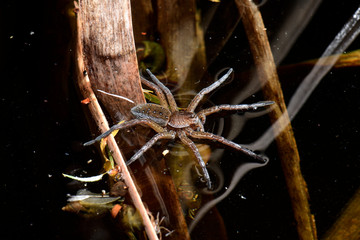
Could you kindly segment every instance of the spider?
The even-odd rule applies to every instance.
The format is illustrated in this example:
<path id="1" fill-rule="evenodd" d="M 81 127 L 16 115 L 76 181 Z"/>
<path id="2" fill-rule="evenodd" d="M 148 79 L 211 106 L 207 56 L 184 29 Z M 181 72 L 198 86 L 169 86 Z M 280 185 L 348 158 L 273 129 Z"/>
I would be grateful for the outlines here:
<path id="1" fill-rule="evenodd" d="M 205 164 L 195 144 L 191 139 L 203 139 L 216 141 L 241 152 L 264 164 L 268 159 L 242 146 L 215 134 L 204 131 L 204 124 L 208 115 L 222 111 L 242 111 L 242 112 L 254 110 L 271 105 L 273 101 L 265 101 L 252 104 L 228 105 L 219 105 L 208 108 L 195 113 L 196 108 L 205 95 L 219 87 L 229 76 L 234 71 L 230 68 L 226 74 L 209 86 L 201 90 L 192 100 L 185 110 L 180 111 L 170 90 L 153 75 L 150 70 L 146 70 L 152 80 L 155 84 L 141 77 L 142 84 L 155 91 L 160 101 L 160 105 L 151 103 L 141 104 L 137 105 L 131 109 L 131 112 L 136 118 L 123 123 L 114 125 L 110 129 L 89 142 L 84 143 L 84 146 L 92 145 L 111 134 L 114 130 L 128 128 L 137 125 L 145 125 L 153 129 L 157 134 L 155 135 L 136 152 L 126 164 L 129 165 L 135 161 L 157 142 L 162 139 L 175 140 L 177 137 L 181 142 L 194 156 L 202 170 L 203 177 L 206 182 L 208 188 L 212 189 L 210 177 Z"/>

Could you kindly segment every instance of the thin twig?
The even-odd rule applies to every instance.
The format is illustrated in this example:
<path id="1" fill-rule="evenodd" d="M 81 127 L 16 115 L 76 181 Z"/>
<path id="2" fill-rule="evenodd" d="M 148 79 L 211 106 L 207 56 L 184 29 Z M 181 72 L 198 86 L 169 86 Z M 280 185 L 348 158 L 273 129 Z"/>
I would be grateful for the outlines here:
<path id="1" fill-rule="evenodd" d="M 257 69 L 258 78 L 262 81 L 264 81 L 263 92 L 265 98 L 276 102 L 278 107 L 269 113 L 272 122 L 276 122 L 281 116 L 285 116 L 281 124 L 284 130 L 276 137 L 276 141 L 281 162 L 293 208 L 294 214 L 297 224 L 297 229 L 300 239 L 305 240 L 312 240 L 317 239 L 315 223 L 313 216 L 310 211 L 308 200 L 308 193 L 305 181 L 300 170 L 300 159 L 295 139 L 288 115 L 281 87 L 277 76 L 276 68 L 267 36 L 265 27 L 262 20 L 261 14 L 256 6 L 252 1 L 246 0 L 236 0 L 243 22 L 244 27 L 248 38 L 253 57 Z"/>

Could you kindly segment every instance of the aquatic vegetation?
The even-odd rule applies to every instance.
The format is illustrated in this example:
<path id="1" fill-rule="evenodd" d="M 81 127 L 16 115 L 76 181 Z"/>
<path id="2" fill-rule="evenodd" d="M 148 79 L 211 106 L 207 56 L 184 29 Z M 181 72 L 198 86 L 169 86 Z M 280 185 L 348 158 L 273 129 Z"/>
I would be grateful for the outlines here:
<path id="1" fill-rule="evenodd" d="M 64 211 L 72 212 L 87 216 L 97 216 L 105 213 L 112 209 L 118 202 L 122 202 L 121 197 L 112 197 L 107 194 L 97 194 L 89 191 L 85 189 L 80 189 L 76 195 L 69 196 L 68 200 L 68 204 L 61 209 Z"/>

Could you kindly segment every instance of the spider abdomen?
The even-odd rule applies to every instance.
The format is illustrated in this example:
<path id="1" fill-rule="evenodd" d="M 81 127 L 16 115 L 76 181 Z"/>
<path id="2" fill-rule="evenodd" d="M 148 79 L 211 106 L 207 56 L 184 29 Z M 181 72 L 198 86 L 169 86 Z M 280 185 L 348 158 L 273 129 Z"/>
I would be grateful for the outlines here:
<path id="1" fill-rule="evenodd" d="M 169 110 L 164 107 L 160 105 L 148 103 L 146 104 L 141 104 L 136 106 L 131 109 L 131 112 L 136 118 L 141 119 L 148 119 L 153 121 L 161 126 L 166 126 L 169 120 L 171 113 Z"/>

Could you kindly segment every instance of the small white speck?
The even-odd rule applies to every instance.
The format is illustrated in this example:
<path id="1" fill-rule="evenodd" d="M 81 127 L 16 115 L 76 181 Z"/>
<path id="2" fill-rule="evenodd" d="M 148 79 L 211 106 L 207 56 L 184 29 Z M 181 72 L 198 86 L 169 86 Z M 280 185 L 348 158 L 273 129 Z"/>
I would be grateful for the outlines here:
<path id="1" fill-rule="evenodd" d="M 163 156 L 166 156 L 169 152 L 169 150 L 165 149 L 167 150 L 165 150 L 162 152 Z"/>
<path id="2" fill-rule="evenodd" d="M 239 193 L 240 198 L 245 200 L 248 199 L 244 196 L 240 194 Z"/>
<path id="3" fill-rule="evenodd" d="M 36 33 L 34 31 L 30 31 L 30 35 L 34 35 Z"/>

